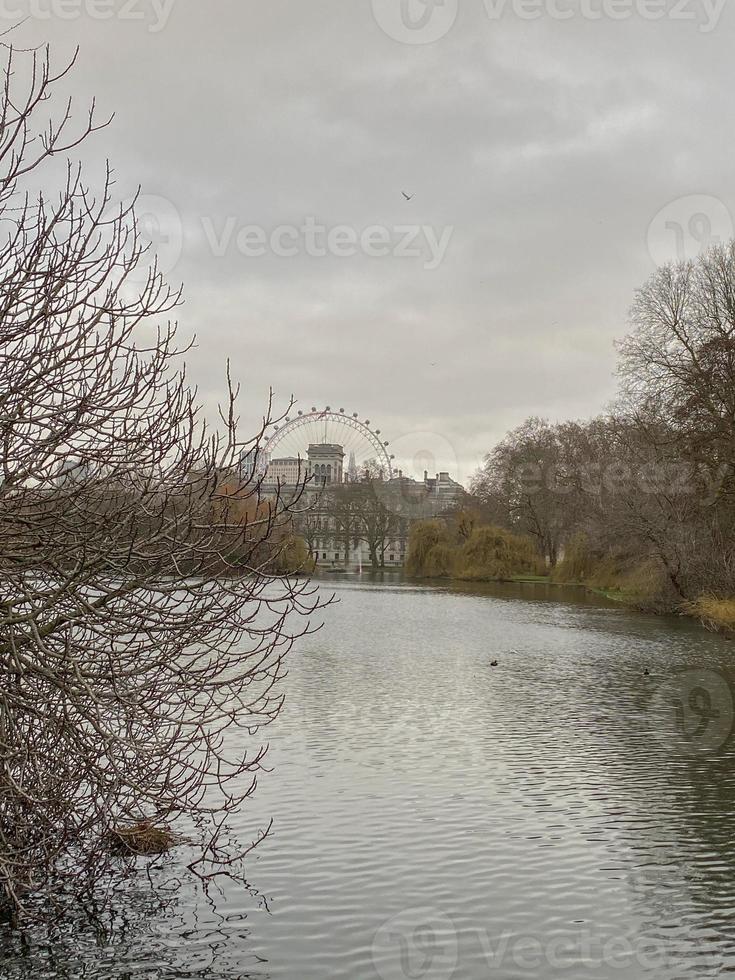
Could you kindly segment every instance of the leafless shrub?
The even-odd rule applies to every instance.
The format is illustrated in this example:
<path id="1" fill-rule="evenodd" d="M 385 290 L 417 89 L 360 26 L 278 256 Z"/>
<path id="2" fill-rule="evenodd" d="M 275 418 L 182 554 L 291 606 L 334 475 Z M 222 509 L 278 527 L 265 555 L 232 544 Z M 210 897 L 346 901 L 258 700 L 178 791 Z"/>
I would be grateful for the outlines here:
<path id="1" fill-rule="evenodd" d="M 131 273 L 146 263 L 133 205 L 112 206 L 113 175 L 108 166 L 100 194 L 94 195 L 83 181 L 81 167 L 67 162 L 58 198 L 27 190 L 54 175 L 55 162 L 100 128 L 93 106 L 76 129 L 71 100 L 61 104 L 57 118 L 44 124 L 41 118 L 74 61 L 55 72 L 48 50 L 18 53 L 5 45 L 4 89 L 0 117 L 0 770 L 0 897 L 21 913 L 25 896 L 47 890 L 71 868 L 76 893 L 88 892 L 111 865 L 110 837 L 124 827 L 166 827 L 181 819 L 197 831 L 197 854 L 189 867 L 204 879 L 233 872 L 239 855 L 223 843 L 225 820 L 252 793 L 265 750 L 243 748 L 279 711 L 283 657 L 310 625 L 319 600 L 307 581 L 274 576 L 270 570 L 297 498 L 263 500 L 257 476 L 241 483 L 236 470 L 245 447 L 257 454 L 265 425 L 245 446 L 238 435 L 237 390 L 229 382 L 216 431 L 209 431 L 185 377 L 172 323 L 165 322 L 147 343 L 146 320 L 166 317 L 179 301 L 179 292 L 166 286 L 153 258 L 142 288 L 131 283 Z"/>

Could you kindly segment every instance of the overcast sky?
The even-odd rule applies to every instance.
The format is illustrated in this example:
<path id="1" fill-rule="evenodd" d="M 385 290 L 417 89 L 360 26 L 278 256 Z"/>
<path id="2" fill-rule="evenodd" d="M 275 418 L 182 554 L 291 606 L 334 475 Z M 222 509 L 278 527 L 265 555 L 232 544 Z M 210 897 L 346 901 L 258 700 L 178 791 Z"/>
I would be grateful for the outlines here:
<path id="1" fill-rule="evenodd" d="M 51 40 L 61 57 L 80 43 L 80 62 L 68 88 L 81 99 L 93 95 L 117 119 L 97 140 L 96 153 L 117 166 L 121 194 L 141 182 L 153 234 L 171 278 L 184 281 L 186 301 L 178 316 L 184 333 L 197 332 L 200 346 L 189 355 L 190 371 L 209 406 L 216 401 L 227 355 L 244 387 L 243 414 L 261 415 L 270 386 L 283 407 L 292 393 L 303 406 L 343 406 L 377 422 L 407 470 L 428 452 L 465 481 L 493 443 L 530 414 L 557 419 L 596 415 L 615 394 L 615 339 L 624 335 L 632 293 L 666 258 L 696 254 L 701 242 L 731 234 L 734 209 L 732 109 L 735 8 L 721 9 L 721 0 L 537 0 L 446 0 L 436 7 L 421 0 L 32 0 L 2 0 L 4 16 L 15 10 L 31 13 L 17 37 L 24 42 Z"/>

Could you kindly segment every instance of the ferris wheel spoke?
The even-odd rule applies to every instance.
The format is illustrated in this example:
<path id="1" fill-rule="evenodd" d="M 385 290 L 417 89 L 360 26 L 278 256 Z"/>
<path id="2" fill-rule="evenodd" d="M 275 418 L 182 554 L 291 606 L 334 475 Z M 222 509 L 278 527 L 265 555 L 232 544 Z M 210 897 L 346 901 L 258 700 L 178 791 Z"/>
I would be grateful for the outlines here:
<path id="1" fill-rule="evenodd" d="M 340 445 L 345 455 L 344 468 L 346 472 L 353 452 L 358 466 L 373 458 L 382 467 L 388 478 L 392 478 L 392 465 L 391 458 L 378 430 L 371 429 L 368 422 L 347 414 L 342 410 L 338 412 L 329 409 L 307 412 L 287 420 L 271 432 L 264 446 L 264 469 L 269 460 L 288 457 L 307 460 L 309 445 Z"/>

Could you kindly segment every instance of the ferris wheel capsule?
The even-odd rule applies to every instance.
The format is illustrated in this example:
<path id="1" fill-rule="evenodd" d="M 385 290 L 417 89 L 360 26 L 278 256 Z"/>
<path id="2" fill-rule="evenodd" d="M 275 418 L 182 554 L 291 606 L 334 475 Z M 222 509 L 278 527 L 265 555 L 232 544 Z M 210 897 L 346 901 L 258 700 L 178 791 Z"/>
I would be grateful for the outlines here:
<path id="1" fill-rule="evenodd" d="M 318 426 L 324 422 L 324 432 L 319 432 L 315 441 L 331 439 L 330 448 L 332 442 L 351 449 L 351 456 L 357 449 L 359 457 L 363 452 L 365 461 L 376 457 L 390 480 L 392 476 L 392 461 L 395 457 L 390 456 L 385 448 L 389 444 L 381 442 L 379 430 L 370 429 L 370 420 L 362 421 L 358 413 L 352 413 L 352 417 L 345 416 L 341 418 L 328 405 L 324 411 L 313 408 L 311 412 L 298 410 L 296 414 L 279 419 L 279 424 L 272 426 L 267 445 L 268 460 L 277 456 L 276 447 L 281 446 L 287 451 L 288 440 L 301 432 L 302 441 L 314 442 L 314 438 L 310 438 L 309 426 Z M 299 459 L 306 450 L 306 445 L 298 447 Z M 361 439 L 361 443 L 355 443 L 355 432 Z M 344 430 L 344 439 L 340 435 L 340 430 Z M 344 409 L 339 410 L 344 416 Z"/>

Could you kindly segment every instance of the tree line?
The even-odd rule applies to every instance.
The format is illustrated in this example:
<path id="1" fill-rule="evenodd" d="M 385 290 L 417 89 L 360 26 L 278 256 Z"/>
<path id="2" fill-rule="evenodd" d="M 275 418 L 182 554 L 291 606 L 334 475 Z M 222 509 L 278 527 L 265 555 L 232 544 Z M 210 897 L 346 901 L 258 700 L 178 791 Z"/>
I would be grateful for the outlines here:
<path id="1" fill-rule="evenodd" d="M 471 508 L 480 522 L 526 537 L 555 581 L 580 581 L 626 592 L 648 607 L 668 611 L 718 607 L 723 615 L 735 595 L 735 241 L 711 248 L 694 261 L 660 267 L 635 295 L 628 336 L 619 344 L 619 395 L 606 412 L 589 421 L 553 421 L 530 417 L 494 447 L 473 479 Z M 417 527 L 412 538 L 409 566 L 426 571 L 426 555 L 417 560 L 428 532 Z"/>

